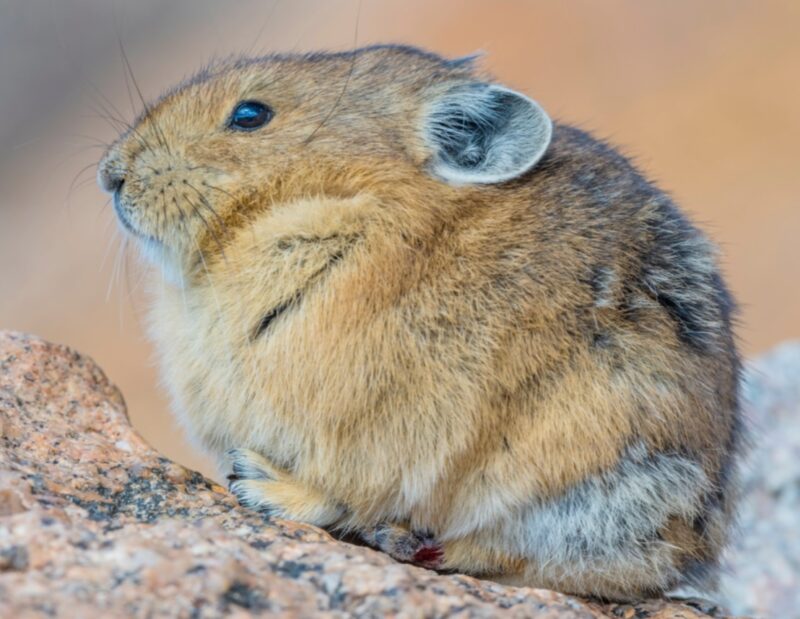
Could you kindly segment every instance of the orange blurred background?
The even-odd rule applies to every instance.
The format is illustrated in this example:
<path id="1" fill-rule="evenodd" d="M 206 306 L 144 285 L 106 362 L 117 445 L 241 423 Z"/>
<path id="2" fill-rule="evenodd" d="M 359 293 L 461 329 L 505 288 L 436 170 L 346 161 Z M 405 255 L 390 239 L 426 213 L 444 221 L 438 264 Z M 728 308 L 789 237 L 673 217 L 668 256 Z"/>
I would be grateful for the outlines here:
<path id="1" fill-rule="evenodd" d="M 582 126 L 620 146 L 722 244 L 728 278 L 743 307 L 741 336 L 744 353 L 751 356 L 784 339 L 800 336 L 800 288 L 796 284 L 800 253 L 800 177 L 797 150 L 800 139 L 800 3 L 795 0 L 625 0 L 550 2 L 514 0 L 387 0 L 181 1 L 0 0 L 0 327 L 32 332 L 91 354 L 124 392 L 135 427 L 160 450 L 179 461 L 210 473 L 209 463 L 189 447 L 172 420 L 143 328 L 148 274 L 132 251 L 126 260 L 115 261 L 120 241 L 107 199 L 94 185 L 94 164 L 115 132 L 96 112 L 112 104 L 131 119 L 140 106 L 127 89 L 119 43 L 123 43 L 145 97 L 151 98 L 216 55 L 344 48 L 376 42 L 402 42 L 423 46 L 452 57 L 484 50 L 484 65 L 500 80 L 535 97 L 555 118 Z M 120 276 L 111 281 L 115 263 Z"/>

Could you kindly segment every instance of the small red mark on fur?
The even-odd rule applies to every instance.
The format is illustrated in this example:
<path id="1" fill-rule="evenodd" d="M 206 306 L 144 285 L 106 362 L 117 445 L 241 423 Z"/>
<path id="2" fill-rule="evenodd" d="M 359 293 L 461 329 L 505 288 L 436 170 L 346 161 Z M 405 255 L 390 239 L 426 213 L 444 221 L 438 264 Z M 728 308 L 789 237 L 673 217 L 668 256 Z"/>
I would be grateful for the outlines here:
<path id="1" fill-rule="evenodd" d="M 414 564 L 430 568 L 435 568 L 441 565 L 443 558 L 443 550 L 442 546 L 437 544 L 432 546 L 423 546 L 416 551 L 413 556 L 412 561 Z"/>

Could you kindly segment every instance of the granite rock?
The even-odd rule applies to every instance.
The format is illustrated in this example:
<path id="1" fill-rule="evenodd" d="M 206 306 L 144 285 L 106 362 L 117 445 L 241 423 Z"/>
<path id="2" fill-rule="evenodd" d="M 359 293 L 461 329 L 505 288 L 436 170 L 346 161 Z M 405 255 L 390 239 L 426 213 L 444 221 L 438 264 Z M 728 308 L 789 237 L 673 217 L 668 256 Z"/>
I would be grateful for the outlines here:
<path id="1" fill-rule="evenodd" d="M 223 487 L 159 455 L 130 427 L 121 395 L 91 360 L 67 348 L 21 334 L 0 331 L 0 617 L 80 617 L 84 619 L 115 617 L 174 617 L 201 618 L 275 615 L 294 617 L 436 617 L 513 617 L 694 619 L 722 613 L 712 608 L 657 599 L 634 605 L 605 605 L 545 590 L 508 587 L 459 575 L 444 575 L 398 562 L 370 549 L 336 540 L 322 530 L 289 521 L 268 521 L 240 507 Z"/>
<path id="2" fill-rule="evenodd" d="M 721 595 L 728 607 L 742 614 L 785 619 L 800 618 L 800 342 L 783 344 L 748 366 L 744 384 L 749 440 L 742 469 L 742 495 L 740 503 L 738 532 L 726 558 L 727 568 L 721 583 Z"/>

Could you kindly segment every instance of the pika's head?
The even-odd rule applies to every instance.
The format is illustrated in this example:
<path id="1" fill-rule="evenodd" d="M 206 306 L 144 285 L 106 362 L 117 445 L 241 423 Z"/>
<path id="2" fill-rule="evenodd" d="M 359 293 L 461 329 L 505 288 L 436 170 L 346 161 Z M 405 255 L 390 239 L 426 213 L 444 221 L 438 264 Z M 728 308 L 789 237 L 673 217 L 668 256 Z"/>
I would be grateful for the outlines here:
<path id="1" fill-rule="evenodd" d="M 377 45 L 348 52 L 274 56 L 227 62 L 208 68 L 146 108 L 140 118 L 108 150 L 99 165 L 99 185 L 113 195 L 115 211 L 123 227 L 163 264 L 180 269 L 196 263 L 203 247 L 223 246 L 229 230 L 283 201 L 309 196 L 336 197 L 379 191 L 379 186 L 420 181 L 444 188 L 500 184 L 526 174 L 546 152 L 551 136 L 551 121 L 542 109 L 526 96 L 476 77 L 471 59 L 449 60 L 414 48 Z"/>

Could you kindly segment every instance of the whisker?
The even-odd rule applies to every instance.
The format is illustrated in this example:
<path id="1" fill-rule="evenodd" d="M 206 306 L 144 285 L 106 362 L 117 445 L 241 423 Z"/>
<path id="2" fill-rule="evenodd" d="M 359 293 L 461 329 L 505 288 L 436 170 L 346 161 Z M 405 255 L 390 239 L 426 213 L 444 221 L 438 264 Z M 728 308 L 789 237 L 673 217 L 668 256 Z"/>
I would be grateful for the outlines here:
<path id="1" fill-rule="evenodd" d="M 11 150 L 14 151 L 24 149 L 45 139 L 45 136 L 39 136 L 11 145 Z"/>
<path id="2" fill-rule="evenodd" d="M 220 192 L 229 197 L 233 200 L 236 200 L 236 196 L 228 191 L 221 188 L 217 186 L 210 184 L 206 182 L 204 185 L 206 187 Z"/>
<path id="3" fill-rule="evenodd" d="M 116 134 L 128 133 L 144 148 L 150 149 L 150 145 L 141 132 L 134 127 L 132 123 L 125 120 L 125 116 L 120 110 L 83 71 L 79 71 L 78 77 L 81 83 L 81 90 L 90 97 L 91 102 L 87 102 L 88 107 L 95 112 L 96 117 L 105 121 Z M 109 145 L 97 139 L 98 148 L 107 149 Z M 132 105 L 131 109 L 135 116 L 136 112 Z M 129 90 L 129 99 L 132 103 L 132 97 Z M 126 75 L 126 88 L 129 89 Z M 89 139 L 93 139 L 88 136 L 83 136 Z"/>
<path id="4" fill-rule="evenodd" d="M 197 239 L 193 239 L 193 243 L 199 255 L 208 284 L 213 296 L 217 310 L 218 323 L 223 325 L 223 316 L 222 307 L 215 287 L 203 252 L 196 240 Z"/>
<path id="5" fill-rule="evenodd" d="M 179 203 L 176 200 L 174 203 L 179 213 L 179 224 L 182 231 L 187 231 L 188 229 L 186 220 L 187 218 L 186 213 L 181 207 Z M 166 198 L 164 194 L 162 194 L 162 203 L 164 206 L 164 213 L 167 209 L 166 202 Z"/>
<path id="6" fill-rule="evenodd" d="M 190 171 L 199 170 L 205 170 L 217 172 L 221 172 L 222 171 L 218 168 L 212 166 L 202 165 L 196 165 L 198 166 L 194 166 L 186 167 L 185 169 Z"/>
<path id="7" fill-rule="evenodd" d="M 276 11 L 279 4 L 280 0 L 275 0 L 269 12 L 263 21 L 261 26 L 256 36 L 251 43 L 245 50 L 244 55 L 247 56 L 251 56 L 262 36 L 268 24 Z"/>
<path id="8" fill-rule="evenodd" d="M 94 114 L 82 114 L 81 117 L 91 119 L 100 119 L 104 120 L 118 133 L 129 130 L 130 126 L 124 121 L 109 113 L 108 110 L 95 103 L 86 103 L 87 106 Z"/>
<path id="9" fill-rule="evenodd" d="M 217 220 L 222 228 L 224 234 L 227 236 L 228 232 L 228 228 L 224 221 L 209 202 L 205 195 L 190 183 L 186 182 L 186 185 L 191 189 L 197 193 L 201 200 L 201 204 L 207 208 L 214 216 Z"/>
<path id="10" fill-rule="evenodd" d="M 142 148 L 149 149 L 151 145 L 136 128 L 132 127 L 126 123 L 117 120 L 113 118 L 100 113 L 96 110 L 92 108 L 95 113 L 94 115 L 83 115 L 84 118 L 96 118 L 105 120 L 114 131 L 119 134 L 127 132 L 136 140 Z"/>
<path id="11" fill-rule="evenodd" d="M 101 262 L 98 269 L 101 273 L 103 269 L 110 254 L 111 249 L 114 244 L 119 238 L 119 230 L 116 226 L 112 234 L 108 234 L 108 222 L 106 225 L 105 233 L 108 237 L 105 250 L 102 257 Z"/>
<path id="12" fill-rule="evenodd" d="M 112 289 L 115 286 L 118 275 L 121 257 L 127 239 L 123 236 L 121 241 L 119 243 L 112 268 L 107 288 L 105 301 L 108 303 L 110 299 Z M 118 241 L 120 238 L 118 228 L 111 238 Z"/>
<path id="13" fill-rule="evenodd" d="M 91 82 L 87 80 L 88 84 L 96 93 L 94 99 L 95 105 L 89 105 L 90 109 L 95 112 L 96 116 L 106 121 L 116 133 L 130 133 L 140 144 L 144 148 L 150 148 L 150 144 L 141 133 L 130 123 L 124 119 L 124 115 Z M 129 88 L 126 75 L 126 88 Z M 109 106 L 112 108 L 113 112 L 109 110 Z"/>
<path id="14" fill-rule="evenodd" d="M 327 114 L 307 138 L 303 141 L 303 145 L 309 144 L 317 133 L 330 119 L 338 108 L 346 92 L 354 72 L 357 56 L 357 44 L 362 5 L 362 0 L 359 0 L 358 10 L 356 18 L 354 33 L 354 39 L 351 64 L 342 89 L 332 107 Z"/>
<path id="15" fill-rule="evenodd" d="M 147 273 L 144 269 L 133 287 L 130 284 L 130 267 L 129 252 L 125 251 L 124 258 L 124 270 L 127 294 L 125 295 L 135 318 L 139 316 L 139 310 L 136 304 L 135 297 L 135 293 Z M 128 246 L 126 242 L 126 250 Z"/>
<path id="16" fill-rule="evenodd" d="M 138 316 L 139 312 L 135 304 L 135 294 L 140 287 L 142 283 L 145 279 L 147 275 L 147 269 L 142 268 L 133 288 L 129 290 L 128 297 L 135 316 Z M 127 275 L 127 269 L 126 271 L 126 277 Z M 127 262 L 126 265 L 127 268 Z"/>
<path id="17" fill-rule="evenodd" d="M 188 315 L 189 310 L 186 295 L 186 280 L 185 275 L 182 269 L 177 270 L 180 280 L 180 288 L 183 307 L 185 315 Z M 179 213 L 179 220 L 178 224 L 182 232 L 188 235 L 188 230 L 187 217 L 185 212 L 177 201 L 175 201 L 175 205 Z M 166 212 L 167 208 L 166 196 L 162 193 L 161 195 L 164 212 Z M 164 284 L 163 274 L 164 268 L 164 259 L 162 253 L 162 287 Z"/>
<path id="18" fill-rule="evenodd" d="M 157 120 L 152 114 L 152 110 L 147 104 L 137 81 L 130 62 L 121 39 L 118 36 L 118 42 L 123 60 L 135 89 L 143 107 L 145 117 L 152 119 L 154 131 L 157 139 L 161 146 L 166 150 L 168 154 L 172 154 L 167 142 L 166 138 Z"/>
<path id="19" fill-rule="evenodd" d="M 97 220 L 101 216 L 111 203 L 111 197 L 106 199 L 106 200 L 100 208 L 97 213 L 96 218 Z M 114 221 L 114 218 L 109 218 L 109 219 L 106 225 L 106 232 L 107 234 L 109 224 Z"/>
<path id="20" fill-rule="evenodd" d="M 72 151 L 67 155 L 67 159 L 92 150 L 99 150 L 103 151 L 107 150 L 108 146 L 104 144 L 84 144 Z M 77 144 L 67 143 L 72 146 L 78 146 Z"/>
<path id="21" fill-rule="evenodd" d="M 98 87 L 89 79 L 84 77 L 84 80 L 92 90 L 96 102 L 109 117 L 117 121 L 128 129 L 132 129 L 134 127 L 124 119 L 124 115 L 111 100 L 106 97 Z"/>
<path id="22" fill-rule="evenodd" d="M 182 194 L 183 198 L 191 207 L 196 216 L 201 220 L 206 229 L 215 241 L 219 247 L 224 260 L 227 262 L 227 259 L 223 244 L 212 228 L 208 223 L 208 222 L 194 203 L 189 198 L 186 194 Z"/>
<path id="23" fill-rule="evenodd" d="M 91 177 L 84 179 L 77 183 L 75 185 L 73 189 L 76 191 L 83 188 L 87 186 L 95 183 L 95 179 Z"/>
<path id="24" fill-rule="evenodd" d="M 75 175 L 70 183 L 65 201 L 65 205 L 68 210 L 71 209 L 71 203 L 73 192 L 80 186 L 85 186 L 87 182 L 94 180 L 92 178 L 84 179 L 79 183 L 80 177 L 88 171 L 97 165 L 94 161 L 79 170 Z"/>
<path id="25" fill-rule="evenodd" d="M 235 201 L 238 199 L 235 195 L 230 192 L 226 190 L 211 184 L 207 182 L 204 182 L 204 186 L 210 189 L 218 191 L 230 198 L 231 200 Z M 256 235 L 252 221 L 249 226 L 248 225 L 251 234 L 254 246 L 256 243 Z"/>
<path id="26" fill-rule="evenodd" d="M 116 106 L 95 87 L 98 95 L 102 100 L 98 101 L 95 99 L 101 110 L 105 114 L 104 118 L 109 122 L 113 121 L 117 125 L 116 130 L 119 133 L 127 132 L 135 138 L 143 148 L 150 149 L 151 145 L 141 131 L 132 123 L 125 120 L 123 115 Z M 129 94 L 129 100 L 132 100 L 126 74 L 126 88 Z M 114 113 L 113 114 L 103 102 L 105 100 Z M 131 106 L 135 116 L 136 112 L 131 101 Z"/>
<path id="27" fill-rule="evenodd" d="M 73 187 L 79 176 L 83 174 L 90 169 L 96 166 L 96 162 L 91 162 L 83 167 L 77 172 L 70 185 L 70 189 Z"/>
<path id="28" fill-rule="evenodd" d="M 71 145 L 79 145 L 76 143 L 68 142 L 65 138 L 69 138 L 81 140 L 85 140 L 90 143 L 91 146 L 96 146 L 106 148 L 110 144 L 94 136 L 83 134 L 68 134 L 62 137 L 64 142 Z M 88 146 L 85 144 L 79 144 L 82 146 Z"/>

